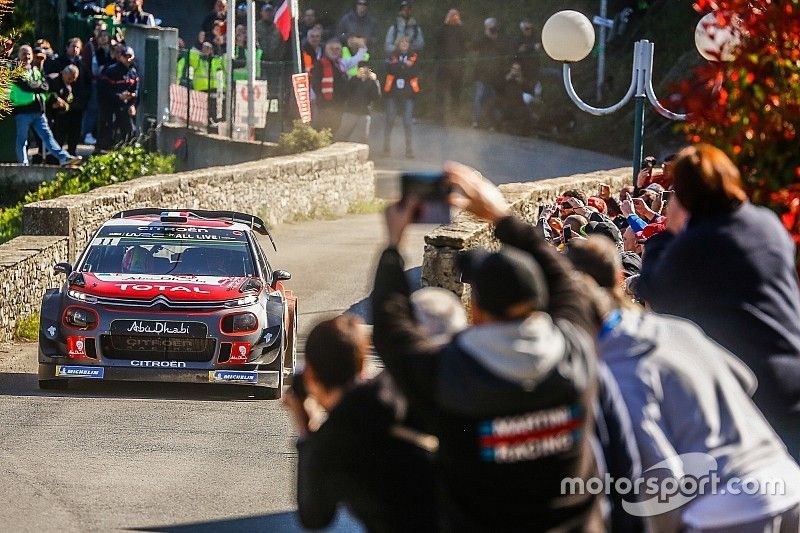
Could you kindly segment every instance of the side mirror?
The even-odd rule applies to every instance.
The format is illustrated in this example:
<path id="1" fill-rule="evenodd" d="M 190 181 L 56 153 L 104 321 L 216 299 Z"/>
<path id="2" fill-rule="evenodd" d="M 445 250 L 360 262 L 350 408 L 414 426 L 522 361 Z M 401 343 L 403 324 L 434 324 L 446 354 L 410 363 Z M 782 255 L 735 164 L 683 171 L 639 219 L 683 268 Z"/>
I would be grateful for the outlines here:
<path id="1" fill-rule="evenodd" d="M 282 270 L 277 270 L 273 272 L 272 280 L 272 284 L 275 285 L 279 281 L 286 281 L 291 280 L 292 276 L 289 272 Z"/>
<path id="2" fill-rule="evenodd" d="M 71 264 L 64 262 L 58 263 L 54 266 L 54 274 L 63 274 L 68 275 L 73 272 L 73 268 Z"/>

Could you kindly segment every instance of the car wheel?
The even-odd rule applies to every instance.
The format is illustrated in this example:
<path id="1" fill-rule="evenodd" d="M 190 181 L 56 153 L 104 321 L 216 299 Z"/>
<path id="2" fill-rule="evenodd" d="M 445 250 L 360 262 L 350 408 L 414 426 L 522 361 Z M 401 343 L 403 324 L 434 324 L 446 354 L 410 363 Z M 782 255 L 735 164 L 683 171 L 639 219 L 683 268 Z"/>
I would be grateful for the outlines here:
<path id="1" fill-rule="evenodd" d="M 44 390 L 64 390 L 68 388 L 68 380 L 39 380 L 38 383 L 39 389 Z"/>
<path id="2" fill-rule="evenodd" d="M 286 355 L 286 350 L 284 349 L 276 360 L 268 365 L 266 365 L 267 370 L 277 371 L 278 375 L 278 385 L 276 388 L 262 387 L 254 387 L 253 395 L 257 399 L 281 399 L 284 382 L 284 375 L 283 368 Z"/>

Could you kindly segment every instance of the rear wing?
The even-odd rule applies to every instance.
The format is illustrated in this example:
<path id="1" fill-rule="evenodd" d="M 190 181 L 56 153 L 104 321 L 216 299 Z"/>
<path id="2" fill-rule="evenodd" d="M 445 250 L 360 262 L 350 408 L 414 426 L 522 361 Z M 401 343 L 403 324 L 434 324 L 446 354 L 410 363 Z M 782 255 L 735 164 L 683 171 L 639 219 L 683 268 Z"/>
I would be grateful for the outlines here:
<path id="1" fill-rule="evenodd" d="M 263 220 L 253 215 L 232 211 L 217 211 L 190 209 L 172 209 L 150 208 L 141 208 L 122 211 L 112 216 L 111 219 L 123 219 L 138 216 L 162 216 L 168 213 L 171 214 L 178 212 L 182 215 L 209 220 L 226 220 L 247 225 L 253 230 L 260 234 L 268 236 L 276 253 L 277 248 L 274 240 L 266 225 Z"/>

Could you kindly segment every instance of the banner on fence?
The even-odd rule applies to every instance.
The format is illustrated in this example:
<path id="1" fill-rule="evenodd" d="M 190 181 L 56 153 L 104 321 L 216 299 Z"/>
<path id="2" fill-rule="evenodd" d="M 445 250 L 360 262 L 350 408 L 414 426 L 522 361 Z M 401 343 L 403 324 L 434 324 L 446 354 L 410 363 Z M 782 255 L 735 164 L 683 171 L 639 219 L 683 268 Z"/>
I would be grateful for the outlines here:
<path id="1" fill-rule="evenodd" d="M 264 128 L 266 125 L 266 116 L 269 109 L 268 88 L 267 80 L 256 80 L 254 86 L 253 92 L 254 100 L 254 108 L 255 128 Z M 246 80 L 236 80 L 236 85 L 235 89 L 236 97 L 236 106 L 234 117 L 234 127 L 248 127 L 248 86 Z"/>
<path id="2" fill-rule="evenodd" d="M 306 123 L 310 123 L 312 119 L 311 112 L 310 89 L 309 77 L 308 73 L 303 73 L 299 74 L 294 74 L 292 78 L 295 100 L 297 104 L 299 112 L 302 122 Z"/>
<path id="3" fill-rule="evenodd" d="M 177 84 L 171 84 L 170 89 L 170 114 L 173 118 L 186 123 L 187 121 L 187 110 L 189 115 L 189 125 L 205 129 L 208 125 L 208 94 L 204 92 L 192 90 L 189 91 L 184 87 Z"/>

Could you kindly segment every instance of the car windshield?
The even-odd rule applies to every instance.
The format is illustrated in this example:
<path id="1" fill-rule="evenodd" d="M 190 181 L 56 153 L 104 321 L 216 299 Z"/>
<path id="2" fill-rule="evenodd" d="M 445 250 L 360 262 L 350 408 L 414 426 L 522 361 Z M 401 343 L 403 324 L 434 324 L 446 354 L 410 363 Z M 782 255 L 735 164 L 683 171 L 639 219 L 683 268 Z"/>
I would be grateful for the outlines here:
<path id="1" fill-rule="evenodd" d="M 137 231 L 102 231 L 92 242 L 80 267 L 81 272 L 115 274 L 180 275 L 226 277 L 247 277 L 256 275 L 249 244 L 241 232 L 214 230 L 191 234 L 174 232 L 154 231 L 150 227 L 132 228 Z"/>

